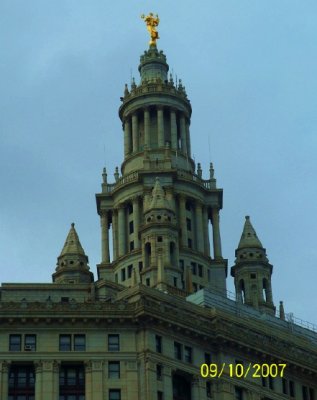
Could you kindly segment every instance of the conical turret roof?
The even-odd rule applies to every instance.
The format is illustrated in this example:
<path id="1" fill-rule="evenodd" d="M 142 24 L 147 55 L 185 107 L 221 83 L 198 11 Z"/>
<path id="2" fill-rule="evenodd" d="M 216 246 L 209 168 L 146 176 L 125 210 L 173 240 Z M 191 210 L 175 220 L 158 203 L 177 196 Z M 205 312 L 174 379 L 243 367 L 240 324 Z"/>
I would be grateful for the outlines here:
<path id="1" fill-rule="evenodd" d="M 257 236 L 256 232 L 251 223 L 249 215 L 245 217 L 245 222 L 243 230 L 240 241 L 238 247 L 238 249 L 247 248 L 252 248 L 254 247 L 259 248 L 263 248 L 262 244 Z"/>
<path id="2" fill-rule="evenodd" d="M 85 253 L 83 248 L 81 244 L 77 233 L 75 229 L 75 224 L 73 223 L 72 222 L 70 230 L 68 234 L 63 248 L 61 252 L 60 257 L 68 254 L 76 254 L 85 256 Z"/>

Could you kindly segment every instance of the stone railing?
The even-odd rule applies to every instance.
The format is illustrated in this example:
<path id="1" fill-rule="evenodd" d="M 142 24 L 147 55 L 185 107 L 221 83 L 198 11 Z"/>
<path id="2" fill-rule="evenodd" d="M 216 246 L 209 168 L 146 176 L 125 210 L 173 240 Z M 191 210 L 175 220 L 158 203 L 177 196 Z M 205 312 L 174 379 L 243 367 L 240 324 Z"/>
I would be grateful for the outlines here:
<path id="1" fill-rule="evenodd" d="M 114 191 L 116 189 L 120 187 L 125 184 L 137 181 L 139 176 L 137 171 L 133 171 L 135 172 L 132 172 L 119 178 L 117 182 L 109 184 L 107 183 L 102 186 L 104 194 L 105 193 L 110 193 Z"/>
<path id="2" fill-rule="evenodd" d="M 214 179 L 204 180 L 202 179 L 197 175 L 182 169 L 178 169 L 177 172 L 177 177 L 180 179 L 184 179 L 189 181 L 194 182 L 200 185 L 209 190 L 216 189 L 216 180 Z"/>

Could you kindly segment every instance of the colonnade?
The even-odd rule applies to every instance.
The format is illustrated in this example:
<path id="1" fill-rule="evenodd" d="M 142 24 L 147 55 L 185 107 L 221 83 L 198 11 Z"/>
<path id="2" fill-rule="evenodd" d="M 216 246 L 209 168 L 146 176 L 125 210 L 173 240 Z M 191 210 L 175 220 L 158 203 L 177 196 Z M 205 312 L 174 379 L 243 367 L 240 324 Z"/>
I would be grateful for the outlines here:
<path id="1" fill-rule="evenodd" d="M 125 157 L 142 150 L 142 146 L 150 150 L 153 145 L 156 148 L 161 148 L 165 146 L 166 141 L 170 142 L 171 149 L 175 150 L 179 150 L 186 155 L 191 156 L 191 152 L 189 128 L 189 121 L 183 112 L 179 112 L 175 109 L 169 107 L 165 109 L 163 106 L 155 106 L 155 124 L 151 123 L 151 113 L 149 108 L 144 108 L 133 113 L 125 118 L 124 123 L 124 151 Z M 168 112 L 168 126 L 165 122 L 164 117 Z M 140 132 L 143 131 L 144 136 L 141 138 Z"/>
<path id="2" fill-rule="evenodd" d="M 111 210 L 103 210 L 100 212 L 101 224 L 101 237 L 102 259 L 102 263 L 110 263 L 109 239 L 110 217 L 112 221 L 113 258 L 116 259 L 124 255 L 129 251 L 129 227 L 128 208 L 126 202 Z M 133 223 L 133 234 L 134 249 L 140 248 L 140 241 L 138 235 L 139 228 L 141 221 L 141 216 L 142 210 L 139 197 L 135 196 L 131 203 L 133 215 L 132 219 Z"/>
<path id="3" fill-rule="evenodd" d="M 221 242 L 219 222 L 219 208 L 211 208 L 211 218 L 209 217 L 208 208 L 199 201 L 190 199 L 194 209 L 194 229 L 193 233 L 194 243 L 194 248 L 198 251 L 203 253 L 209 257 L 210 253 L 209 228 L 208 230 L 209 220 L 212 224 L 213 248 L 213 255 L 214 259 L 218 259 L 222 258 Z M 181 231 L 181 243 L 183 247 L 188 247 L 188 236 L 186 207 L 186 203 L 188 200 L 185 195 L 179 195 L 179 219 Z"/>

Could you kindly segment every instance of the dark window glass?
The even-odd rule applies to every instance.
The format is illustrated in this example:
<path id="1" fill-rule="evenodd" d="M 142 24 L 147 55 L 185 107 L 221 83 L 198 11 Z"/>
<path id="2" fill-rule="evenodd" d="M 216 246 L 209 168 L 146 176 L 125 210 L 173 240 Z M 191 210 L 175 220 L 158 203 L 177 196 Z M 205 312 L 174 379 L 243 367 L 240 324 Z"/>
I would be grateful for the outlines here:
<path id="1" fill-rule="evenodd" d="M 131 214 L 132 214 L 133 210 L 133 208 L 132 204 L 129 204 L 128 207 L 128 213 Z"/>
<path id="2" fill-rule="evenodd" d="M 9 336 L 9 350 L 12 351 L 21 351 L 21 335 L 14 335 L 14 334 Z"/>
<path id="3" fill-rule="evenodd" d="M 184 271 L 184 260 L 179 260 L 179 265 L 182 271 Z"/>
<path id="4" fill-rule="evenodd" d="M 109 389 L 109 400 L 121 400 L 121 390 L 119 389 Z"/>
<path id="5" fill-rule="evenodd" d="M 209 398 L 213 397 L 212 396 L 212 389 L 211 382 L 206 382 L 206 396 Z"/>
<path id="6" fill-rule="evenodd" d="M 261 378 L 262 382 L 262 386 L 265 387 L 266 387 L 266 378 L 262 376 Z"/>
<path id="7" fill-rule="evenodd" d="M 287 386 L 287 382 L 285 378 L 282 378 L 282 386 L 283 392 L 284 394 L 288 394 Z"/>
<path id="8" fill-rule="evenodd" d="M 195 262 L 191 262 L 191 267 L 192 273 L 193 275 L 197 275 L 197 266 Z"/>
<path id="9" fill-rule="evenodd" d="M 35 351 L 36 349 L 36 335 L 34 334 L 26 334 L 25 337 L 24 346 L 24 350 L 27 351 Z"/>
<path id="10" fill-rule="evenodd" d="M 60 335 L 59 338 L 59 350 L 62 351 L 71 351 L 71 335 Z"/>
<path id="11" fill-rule="evenodd" d="M 272 390 L 274 390 L 274 379 L 270 376 L 268 377 L 269 381 L 269 388 Z"/>
<path id="12" fill-rule="evenodd" d="M 185 206 L 187 211 L 190 211 L 191 210 L 191 206 L 190 202 L 186 202 L 186 206 Z"/>
<path id="13" fill-rule="evenodd" d="M 133 251 L 134 249 L 134 241 L 130 241 L 129 247 L 130 245 L 130 251 Z"/>
<path id="14" fill-rule="evenodd" d="M 306 386 L 302 386 L 302 399 L 304 400 L 308 400 L 308 388 Z"/>
<path id="15" fill-rule="evenodd" d="M 207 270 L 207 274 L 208 282 L 212 281 L 211 280 L 211 273 L 209 269 Z"/>
<path id="16" fill-rule="evenodd" d="M 150 278 L 146 278 L 146 286 L 150 286 Z"/>
<path id="17" fill-rule="evenodd" d="M 64 303 L 69 303 L 69 297 L 61 297 L 61 302 Z"/>
<path id="18" fill-rule="evenodd" d="M 109 334 L 108 337 L 108 351 L 119 351 L 120 349 L 119 334 Z"/>
<path id="19" fill-rule="evenodd" d="M 243 400 L 243 389 L 239 387 L 235 387 L 235 399 L 238 400 Z"/>
<path id="20" fill-rule="evenodd" d="M 111 378 L 116 379 L 120 378 L 120 362 L 118 361 L 109 361 L 108 366 L 108 377 Z"/>
<path id="21" fill-rule="evenodd" d="M 196 292 L 197 292 L 198 288 L 196 283 L 193 283 L 193 291 Z"/>
<path id="22" fill-rule="evenodd" d="M 74 351 L 85 351 L 86 349 L 86 338 L 84 334 L 75 334 L 74 337 Z"/>
<path id="23" fill-rule="evenodd" d="M 139 272 L 141 272 L 143 268 L 143 264 L 141 260 L 139 263 Z"/>
<path id="24" fill-rule="evenodd" d="M 199 277 L 203 277 L 203 266 L 199 264 L 198 265 L 198 273 Z"/>
<path id="25" fill-rule="evenodd" d="M 127 268 L 128 274 L 128 278 L 131 278 L 132 276 L 133 265 L 129 265 Z"/>
<path id="26" fill-rule="evenodd" d="M 289 383 L 289 393 L 291 397 L 295 397 L 295 386 L 294 381 L 290 380 Z"/>
<path id="27" fill-rule="evenodd" d="M 192 348 L 188 346 L 185 346 L 184 349 L 184 360 L 189 363 L 192 363 Z"/>
<path id="28" fill-rule="evenodd" d="M 122 270 L 121 268 L 121 281 L 125 281 L 126 277 L 126 272 L 124 267 Z"/>
<path id="29" fill-rule="evenodd" d="M 157 380 L 162 380 L 162 365 L 158 364 L 156 366 L 156 370 Z"/>
<path id="30" fill-rule="evenodd" d="M 162 391 L 158 391 L 157 394 L 157 400 L 163 400 L 163 392 Z"/>
<path id="31" fill-rule="evenodd" d="M 181 360 L 182 358 L 182 345 L 180 343 L 176 342 L 174 342 L 174 355 L 176 359 Z"/>
<path id="32" fill-rule="evenodd" d="M 188 218 L 186 218 L 186 222 L 187 230 L 190 231 L 191 231 L 191 220 Z"/>
<path id="33" fill-rule="evenodd" d="M 173 278 L 174 287 L 177 287 L 177 279 L 178 278 L 174 277 Z"/>
<path id="34" fill-rule="evenodd" d="M 315 392 L 313 388 L 309 388 L 309 392 L 310 400 L 315 400 Z"/>
<path id="35" fill-rule="evenodd" d="M 156 351 L 159 353 L 162 353 L 162 337 L 158 335 L 156 335 L 155 338 L 156 347 Z"/>
<path id="36" fill-rule="evenodd" d="M 192 248 L 192 241 L 189 237 L 188 239 L 188 247 L 191 248 Z"/>
<path id="37" fill-rule="evenodd" d="M 211 354 L 209 353 L 205 353 L 204 357 L 205 359 L 205 363 L 209 365 L 211 364 Z"/>
<path id="38" fill-rule="evenodd" d="M 129 224 L 129 232 L 131 235 L 134 231 L 134 225 L 133 221 L 130 221 Z"/>

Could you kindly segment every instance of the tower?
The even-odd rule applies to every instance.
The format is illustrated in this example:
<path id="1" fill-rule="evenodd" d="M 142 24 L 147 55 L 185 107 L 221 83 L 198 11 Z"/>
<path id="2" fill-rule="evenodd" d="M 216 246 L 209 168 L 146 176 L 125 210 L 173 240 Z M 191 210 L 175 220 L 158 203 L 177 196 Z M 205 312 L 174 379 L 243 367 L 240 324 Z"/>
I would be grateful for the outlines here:
<path id="1" fill-rule="evenodd" d="M 251 306 L 264 312 L 275 315 L 275 308 L 273 301 L 271 283 L 271 278 L 273 267 L 269 262 L 266 253 L 251 223 L 249 216 L 246 216 L 244 227 L 238 247 L 235 252 L 236 259 L 235 264 L 231 269 L 231 274 L 234 278 L 236 293 L 238 301 Z"/>
<path id="2" fill-rule="evenodd" d="M 98 278 L 106 282 L 113 281 L 130 287 L 139 282 L 152 287 L 160 287 L 168 291 L 183 291 L 183 295 L 207 286 L 223 293 L 226 289 L 227 260 L 222 258 L 219 222 L 219 212 L 222 207 L 222 189 L 217 188 L 212 164 L 209 179 L 203 179 L 200 163 L 197 168 L 191 156 L 190 133 L 191 105 L 181 80 L 174 84 L 172 75 L 168 76 L 169 67 L 163 52 L 158 50 L 155 43 L 151 42 L 148 50 L 141 56 L 139 65 L 140 79 L 139 85 L 133 80 L 130 89 L 126 84 L 119 112 L 124 134 L 124 159 L 121 165 L 121 173 L 116 169 L 114 183 L 108 183 L 105 170 L 103 175 L 102 192 L 96 195 L 98 213 L 101 219 L 102 259 L 98 267 Z M 213 255 L 210 254 L 209 227 L 211 221 L 212 228 Z M 110 262 L 109 238 L 112 238 L 112 258 Z"/>
<path id="3" fill-rule="evenodd" d="M 73 222 L 60 255 L 57 260 L 57 264 L 56 271 L 52 276 L 53 282 L 58 283 L 89 283 L 94 281 L 93 273 L 89 271 L 88 261 L 88 257 L 85 253 L 82 247 L 77 233 L 75 229 L 75 225 Z"/>

